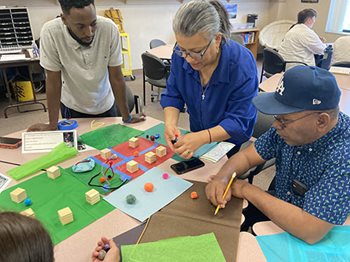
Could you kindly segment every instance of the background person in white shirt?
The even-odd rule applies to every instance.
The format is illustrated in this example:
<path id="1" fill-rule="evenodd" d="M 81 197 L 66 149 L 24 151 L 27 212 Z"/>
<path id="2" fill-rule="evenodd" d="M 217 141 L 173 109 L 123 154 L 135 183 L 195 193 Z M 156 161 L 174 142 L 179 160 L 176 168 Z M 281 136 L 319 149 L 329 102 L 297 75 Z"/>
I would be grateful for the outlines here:
<path id="1" fill-rule="evenodd" d="M 43 27 L 41 33 L 41 52 L 40 63 L 46 72 L 46 88 L 49 116 L 49 124 L 36 124 L 29 127 L 29 131 L 57 130 L 59 107 L 64 118 L 99 117 L 113 117 L 117 115 L 116 104 L 125 123 L 133 123 L 144 120 L 143 116 L 130 115 L 127 103 L 124 78 L 121 71 L 122 58 L 120 38 L 117 26 L 109 19 L 96 15 L 94 0 L 59 0 L 63 14 L 60 17 L 46 23 Z"/>
<path id="2" fill-rule="evenodd" d="M 315 66 L 315 54 L 323 54 L 326 44 L 323 43 L 320 38 L 312 29 L 316 19 L 317 13 L 314 9 L 304 9 L 298 13 L 298 22 L 293 26 L 290 29 L 286 34 L 282 42 L 278 51 L 285 61 L 296 61 L 305 63 L 311 66 Z M 286 69 L 288 69 L 299 64 L 287 64 Z"/>
<path id="3" fill-rule="evenodd" d="M 333 55 L 333 60 L 332 62 L 333 64 L 337 62 L 350 62 L 350 36 L 344 36 L 340 37 L 334 42 L 333 47 L 334 50 Z"/>

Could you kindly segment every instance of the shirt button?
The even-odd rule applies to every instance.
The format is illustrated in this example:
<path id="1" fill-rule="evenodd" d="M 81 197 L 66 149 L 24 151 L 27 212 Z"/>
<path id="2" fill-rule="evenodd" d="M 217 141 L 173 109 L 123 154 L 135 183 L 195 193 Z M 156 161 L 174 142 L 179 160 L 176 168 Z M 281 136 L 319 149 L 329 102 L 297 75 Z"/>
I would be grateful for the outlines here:
<path id="1" fill-rule="evenodd" d="M 309 148 L 309 152 L 312 152 L 313 151 L 312 148 Z"/>
<path id="2" fill-rule="evenodd" d="M 297 154 L 300 155 L 302 153 L 299 151 L 297 151 Z"/>
<path id="3" fill-rule="evenodd" d="M 289 191 L 288 190 L 287 195 L 291 195 L 291 192 Z"/>

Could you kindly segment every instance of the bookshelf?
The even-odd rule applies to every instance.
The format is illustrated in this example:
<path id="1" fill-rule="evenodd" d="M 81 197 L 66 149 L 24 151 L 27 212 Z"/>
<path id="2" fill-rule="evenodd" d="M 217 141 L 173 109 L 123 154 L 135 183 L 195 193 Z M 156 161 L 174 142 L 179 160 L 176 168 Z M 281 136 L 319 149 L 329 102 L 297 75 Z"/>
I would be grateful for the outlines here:
<path id="1" fill-rule="evenodd" d="M 235 30 L 231 31 L 231 34 L 237 34 L 242 36 L 245 46 L 246 47 L 250 50 L 255 58 L 256 60 L 257 56 L 258 46 L 259 29 L 255 28 L 252 28 L 248 29 L 243 29 Z"/>

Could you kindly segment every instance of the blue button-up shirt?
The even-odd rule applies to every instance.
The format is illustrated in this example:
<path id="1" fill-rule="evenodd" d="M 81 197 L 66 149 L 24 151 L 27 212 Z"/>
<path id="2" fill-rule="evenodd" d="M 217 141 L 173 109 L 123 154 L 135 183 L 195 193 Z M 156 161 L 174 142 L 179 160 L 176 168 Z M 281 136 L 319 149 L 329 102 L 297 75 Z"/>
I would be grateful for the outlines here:
<path id="1" fill-rule="evenodd" d="M 321 138 L 310 144 L 299 146 L 289 146 L 279 136 L 274 128 L 272 128 L 255 141 L 255 146 L 257 151 L 262 158 L 266 160 L 276 157 L 276 197 L 300 207 L 312 215 L 333 224 L 343 224 L 350 214 L 350 117 L 342 113 L 340 113 L 338 122 L 334 128 Z M 292 181 L 295 179 L 306 185 L 308 191 L 302 196 L 293 193 L 292 186 Z"/>
<path id="2" fill-rule="evenodd" d="M 221 45 L 221 54 L 219 62 L 206 88 L 202 87 L 199 72 L 193 69 L 189 63 L 183 58 L 175 54 L 172 55 L 171 72 L 167 82 L 167 87 L 161 98 L 161 104 L 163 108 L 168 107 L 174 107 L 182 111 L 185 103 L 190 117 L 190 129 L 194 132 L 210 128 L 219 125 L 232 137 L 227 140 L 239 146 L 251 137 L 256 118 L 256 110 L 252 103 L 252 99 L 257 95 L 258 85 L 256 63 L 251 53 L 244 47 L 230 40 Z"/>

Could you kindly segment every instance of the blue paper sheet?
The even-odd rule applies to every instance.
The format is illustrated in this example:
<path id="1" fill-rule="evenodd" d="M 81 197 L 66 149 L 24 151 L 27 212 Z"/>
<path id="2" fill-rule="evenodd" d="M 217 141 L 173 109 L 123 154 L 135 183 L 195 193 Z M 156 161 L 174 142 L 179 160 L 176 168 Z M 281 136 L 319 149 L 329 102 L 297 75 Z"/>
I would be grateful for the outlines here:
<path id="1" fill-rule="evenodd" d="M 145 173 L 141 176 L 133 180 L 121 188 L 113 192 L 109 195 L 105 197 L 105 200 L 120 210 L 142 222 L 144 221 L 153 214 L 175 199 L 190 187 L 192 186 L 192 183 L 170 174 L 168 179 L 163 179 L 162 175 L 165 172 L 156 167 Z M 154 192 L 146 192 L 144 189 L 144 184 L 149 182 L 154 184 Z M 129 204 L 125 201 L 128 194 L 133 194 L 136 198 L 135 204 Z"/>
<path id="2" fill-rule="evenodd" d="M 334 262 L 332 261 L 341 262 L 346 262 L 350 261 L 350 226 L 336 226 L 319 242 L 313 245 L 308 244 L 286 232 L 280 234 L 260 236 L 256 237 L 263 252 L 268 262 L 288 262 L 288 261 L 292 262 L 296 261 L 301 262 L 307 261 L 314 262 Z"/>

